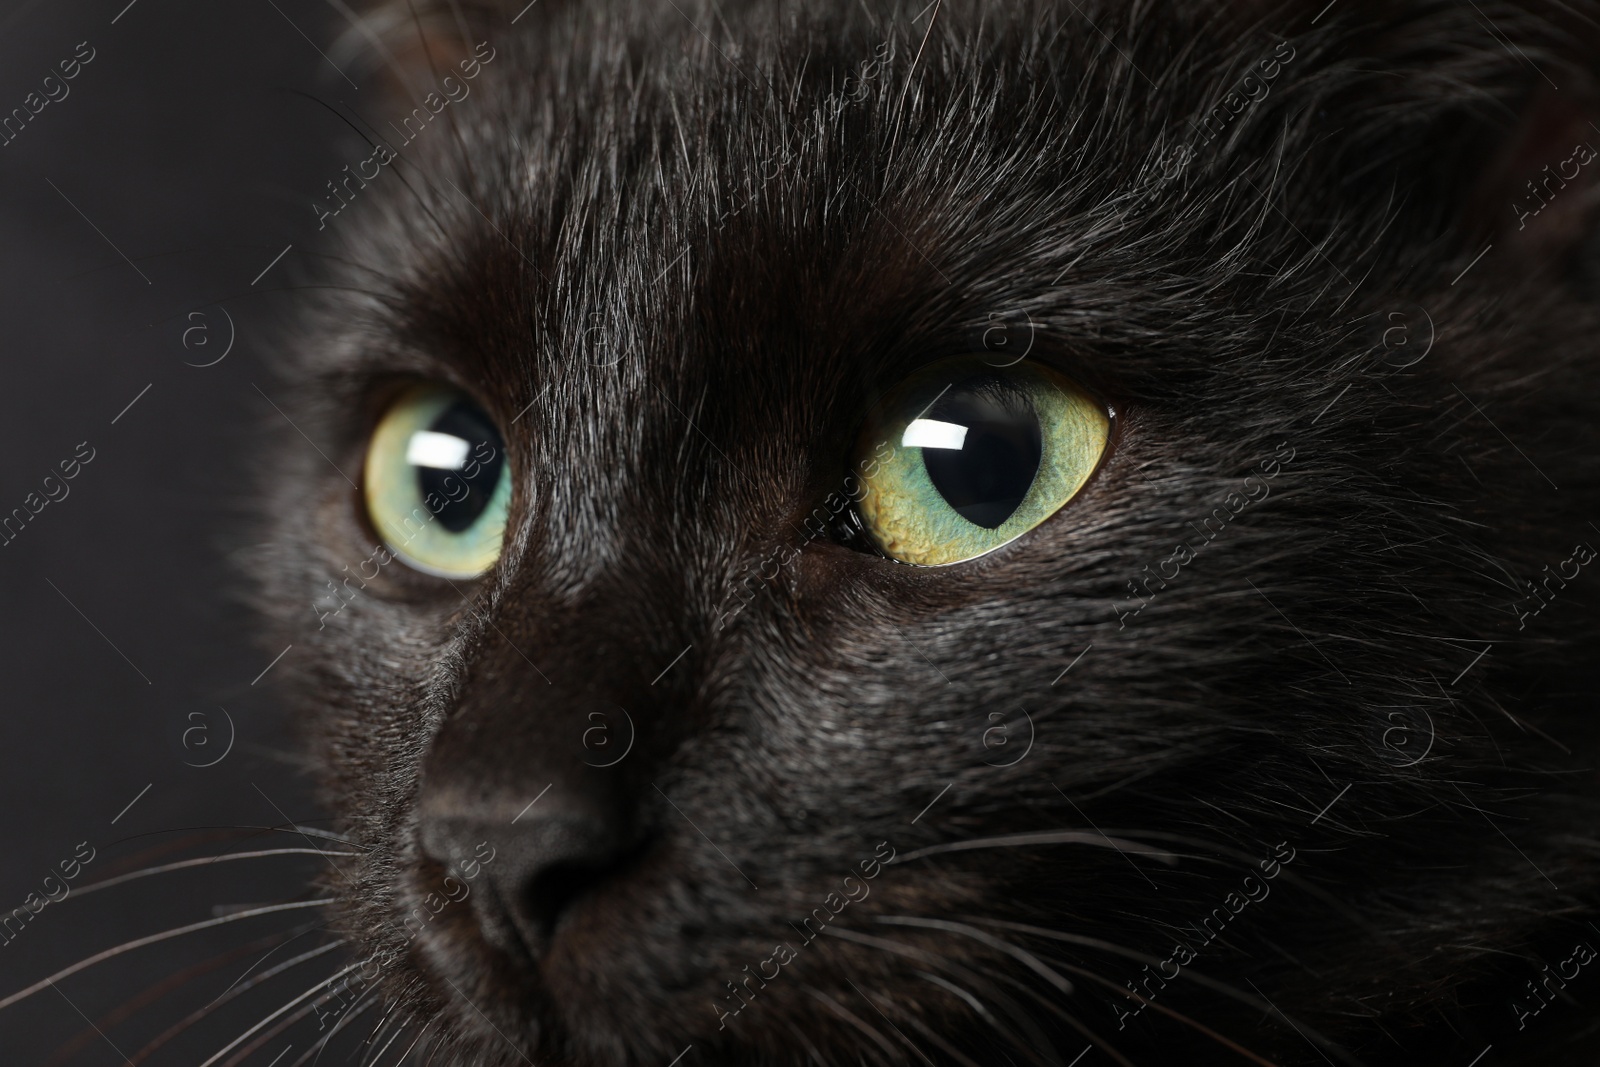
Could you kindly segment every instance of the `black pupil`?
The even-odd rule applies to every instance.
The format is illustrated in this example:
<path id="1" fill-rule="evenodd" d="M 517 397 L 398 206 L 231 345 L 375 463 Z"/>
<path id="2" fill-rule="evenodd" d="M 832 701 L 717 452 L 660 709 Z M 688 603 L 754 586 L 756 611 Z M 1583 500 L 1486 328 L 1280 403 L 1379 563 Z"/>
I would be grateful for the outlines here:
<path id="1" fill-rule="evenodd" d="M 492 423 L 476 405 L 462 399 L 446 410 L 430 425 L 431 432 L 457 438 L 466 444 L 467 450 L 459 468 L 453 469 L 420 465 L 416 467 L 419 485 L 425 505 L 440 523 L 452 533 L 460 533 L 471 527 L 485 511 L 497 486 L 504 463 L 504 448 L 502 439 Z"/>
<path id="2" fill-rule="evenodd" d="M 950 506 L 970 522 L 990 530 L 1000 527 L 1024 501 L 1038 471 L 1042 454 L 1042 435 L 1035 409 L 1025 396 L 996 375 L 983 375 L 957 383 L 943 393 L 921 418 L 966 429 L 959 447 L 923 447 L 922 456 L 931 481 Z M 955 430 L 935 426 L 953 444 Z"/>

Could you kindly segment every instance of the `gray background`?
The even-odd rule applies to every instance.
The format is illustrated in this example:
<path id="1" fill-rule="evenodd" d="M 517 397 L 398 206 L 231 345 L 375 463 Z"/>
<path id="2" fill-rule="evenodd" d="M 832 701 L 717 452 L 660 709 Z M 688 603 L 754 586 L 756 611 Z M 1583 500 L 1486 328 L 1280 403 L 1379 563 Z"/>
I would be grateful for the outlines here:
<path id="1" fill-rule="evenodd" d="M 342 121 L 306 94 L 381 120 L 384 110 L 369 68 L 350 66 L 353 86 L 323 56 L 349 24 L 324 0 L 27 0 L 0 11 L 0 113 L 8 113 L 85 40 L 97 56 L 0 156 L 0 513 L 9 513 L 83 440 L 97 451 L 62 501 L 49 504 L 0 555 L 4 743 L 0 747 L 0 809 L 5 820 L 0 913 L 18 906 L 84 840 L 99 853 L 76 885 L 134 867 L 223 851 L 307 844 L 283 833 L 235 841 L 196 838 L 186 827 L 279 824 L 288 816 L 319 826 L 268 676 L 250 685 L 278 651 L 260 646 L 239 595 L 250 560 L 252 460 L 284 424 L 254 385 L 272 393 L 274 350 L 320 245 L 310 204 L 341 165 L 364 156 Z M 117 1064 L 166 1026 L 215 997 L 261 954 L 241 957 L 164 994 L 123 1022 L 106 1014 L 186 967 L 304 920 L 306 912 L 236 923 L 129 953 L 0 1012 L 0 1062 L 39 1065 L 81 1033 L 87 1039 L 70 1063 Z M 164 875 L 45 907 L 0 954 L 0 997 L 106 947 L 214 916 L 213 908 L 289 900 L 320 860 L 281 856 Z M 332 969 L 334 956 L 232 1005 L 150 1062 L 196 1064 Z M 246 1062 L 291 1064 L 316 1038 L 315 1024 L 268 1044 Z M 229 331 L 219 307 L 232 317 L 238 339 L 221 364 L 195 369 L 221 354 Z M 230 715 L 238 737 L 220 764 L 197 769 L 223 752 L 230 731 L 218 708 Z M 295 248 L 252 286 L 252 280 L 290 243 Z"/>

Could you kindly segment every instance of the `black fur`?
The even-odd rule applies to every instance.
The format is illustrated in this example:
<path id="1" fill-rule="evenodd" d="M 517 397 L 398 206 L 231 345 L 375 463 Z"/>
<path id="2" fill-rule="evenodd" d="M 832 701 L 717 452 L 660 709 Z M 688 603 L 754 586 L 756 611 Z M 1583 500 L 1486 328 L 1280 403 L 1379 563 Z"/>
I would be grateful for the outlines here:
<path id="1" fill-rule="evenodd" d="M 597 3 L 565 8 L 545 3 L 510 28 L 507 10 L 418 21 L 440 68 L 480 38 L 497 54 L 461 101 L 329 227 L 351 265 L 301 343 L 302 427 L 352 479 L 384 397 L 412 377 L 458 383 L 500 419 L 518 479 L 503 560 L 480 582 L 451 584 L 390 565 L 320 632 L 312 603 L 373 550 L 356 492 L 297 436 L 286 444 L 269 505 L 280 553 L 262 583 L 276 641 L 314 650 L 294 675 L 329 804 L 370 855 L 331 879 L 380 989 L 401 1002 L 442 1062 L 603 1066 L 709 1064 L 1462 1064 L 1589 1064 L 1600 1049 L 1600 966 L 1587 966 L 1535 1014 L 1528 986 L 1599 938 L 1593 576 L 1585 567 L 1519 630 L 1527 583 L 1600 538 L 1594 451 L 1596 310 L 1584 228 L 1563 229 L 1534 251 L 1506 232 L 1548 80 L 1584 102 L 1596 60 L 1595 4 L 1322 3 L 1276 7 L 1094 2 L 748 5 Z M 967 565 L 914 569 L 803 531 L 801 521 L 844 480 L 873 400 L 931 359 L 981 348 L 997 324 L 1115 408 L 1113 451 L 1076 501 L 1022 540 Z M 528 878 L 549 848 L 571 860 L 554 930 L 519 917 Z M 465 897 L 416 931 L 404 921 L 482 839 L 496 851 Z M 613 769 L 585 767 L 584 732 L 622 707 L 638 742 Z M 796 927 L 853 873 L 868 889 L 808 945 Z M 1206 127 L 1207 116 L 1274 54 L 1282 61 L 1264 96 Z M 730 989 L 787 943 L 797 954 L 734 1015 Z M 933 845 L 1055 830 L 1078 834 L 917 856 Z M 1234 908 L 1246 875 L 1271 893 Z M 1162 987 L 1177 944 L 1196 958 Z M 762 561 L 804 544 L 774 578 Z"/>

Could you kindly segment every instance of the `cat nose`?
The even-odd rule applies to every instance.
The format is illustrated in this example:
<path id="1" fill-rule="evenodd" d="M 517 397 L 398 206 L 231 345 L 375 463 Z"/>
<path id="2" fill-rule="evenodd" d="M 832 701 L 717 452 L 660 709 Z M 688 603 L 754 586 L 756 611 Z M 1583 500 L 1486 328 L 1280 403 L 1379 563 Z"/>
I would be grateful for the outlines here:
<path id="1" fill-rule="evenodd" d="M 483 937 L 491 946 L 530 965 L 540 962 L 573 906 L 626 866 L 641 848 L 635 836 L 626 833 L 621 818 L 555 785 L 514 816 L 506 816 L 507 807 L 496 805 L 470 812 L 426 805 L 421 815 L 420 843 L 425 854 L 442 864 L 459 868 L 468 857 L 478 857 L 480 872 L 468 897 Z M 485 842 L 493 851 L 485 862 Z"/>

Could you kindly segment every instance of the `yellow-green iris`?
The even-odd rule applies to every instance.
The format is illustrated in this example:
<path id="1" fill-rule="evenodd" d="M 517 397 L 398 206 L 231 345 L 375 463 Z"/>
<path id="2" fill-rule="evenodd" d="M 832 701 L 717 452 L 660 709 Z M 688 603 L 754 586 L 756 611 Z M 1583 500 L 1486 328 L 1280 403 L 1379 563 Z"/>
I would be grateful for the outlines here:
<path id="1" fill-rule="evenodd" d="M 511 495 L 511 476 L 502 438 L 492 419 L 467 395 L 446 386 L 425 384 L 408 389 L 388 408 L 371 437 L 364 468 L 364 491 L 367 510 L 372 523 L 393 554 L 418 571 L 450 578 L 470 578 L 486 572 L 500 556 Z"/>
<path id="2" fill-rule="evenodd" d="M 1108 440 L 1110 423 L 1107 410 L 1062 375 L 1031 361 L 1000 369 L 978 356 L 963 356 L 933 364 L 897 388 L 881 406 L 863 438 L 858 466 L 864 482 L 859 510 L 867 532 L 884 553 L 901 562 L 930 566 L 963 562 L 1001 547 L 1046 520 L 1074 497 L 1096 468 Z"/>

